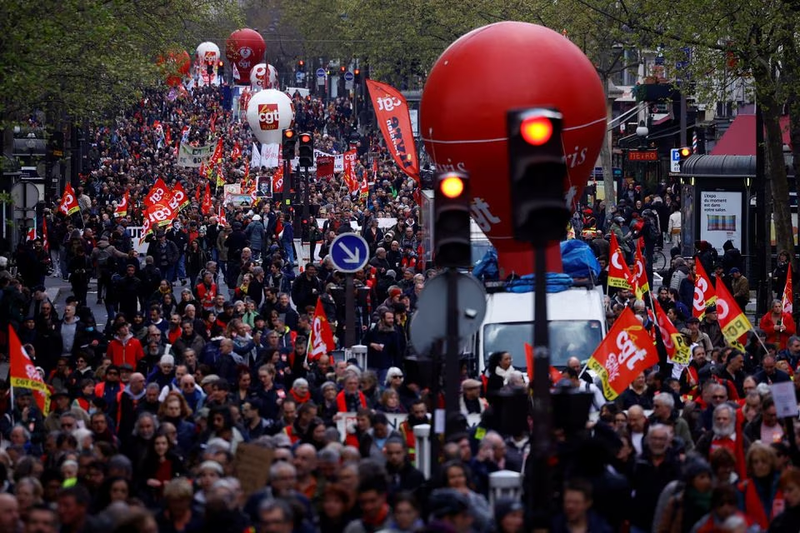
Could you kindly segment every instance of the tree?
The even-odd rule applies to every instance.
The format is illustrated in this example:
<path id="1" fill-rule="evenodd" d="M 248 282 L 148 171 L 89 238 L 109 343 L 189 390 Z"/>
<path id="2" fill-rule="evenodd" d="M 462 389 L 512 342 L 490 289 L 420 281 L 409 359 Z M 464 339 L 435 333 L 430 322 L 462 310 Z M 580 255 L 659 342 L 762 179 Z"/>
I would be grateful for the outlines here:
<path id="1" fill-rule="evenodd" d="M 157 85 L 165 75 L 156 64 L 156 59 L 172 49 L 193 49 L 205 34 L 218 35 L 223 28 L 232 28 L 238 16 L 238 4 L 227 0 L 110 0 L 102 1 L 80 0 L 46 0 L 39 2 L 10 0 L 0 3 L 0 115 L 4 122 L 22 117 L 36 110 L 45 110 L 49 120 L 65 117 L 76 120 L 105 118 L 137 101 L 145 88 Z"/>

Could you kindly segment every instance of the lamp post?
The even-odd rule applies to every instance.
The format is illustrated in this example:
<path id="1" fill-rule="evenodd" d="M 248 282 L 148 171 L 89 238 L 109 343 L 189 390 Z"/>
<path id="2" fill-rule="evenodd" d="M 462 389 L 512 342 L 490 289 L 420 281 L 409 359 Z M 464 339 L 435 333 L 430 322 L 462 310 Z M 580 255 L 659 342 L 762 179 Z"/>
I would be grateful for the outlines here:
<path id="1" fill-rule="evenodd" d="M 647 137 L 649 134 L 649 130 L 644 120 L 640 120 L 635 132 L 639 141 L 639 150 L 645 150 L 647 147 Z M 647 163 L 643 161 L 639 166 L 639 175 L 637 181 L 640 185 L 644 185 L 645 175 L 645 166 Z"/>

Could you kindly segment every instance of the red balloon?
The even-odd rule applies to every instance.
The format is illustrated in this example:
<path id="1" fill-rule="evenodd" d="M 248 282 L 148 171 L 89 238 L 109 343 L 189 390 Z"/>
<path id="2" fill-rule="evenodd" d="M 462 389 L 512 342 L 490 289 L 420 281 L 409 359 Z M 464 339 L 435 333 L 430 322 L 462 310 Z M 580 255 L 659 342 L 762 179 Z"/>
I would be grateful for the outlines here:
<path id="1" fill-rule="evenodd" d="M 166 83 L 170 86 L 176 86 L 180 84 L 183 78 L 189 75 L 191 64 L 191 59 L 189 55 L 184 49 L 180 51 L 170 51 L 164 56 L 159 56 L 157 63 L 164 69 Z"/>
<path id="2" fill-rule="evenodd" d="M 555 107 L 563 114 L 563 145 L 569 172 L 569 188 L 563 192 L 570 205 L 579 199 L 597 160 L 606 132 L 606 109 L 604 92 L 595 68 L 582 51 L 564 36 L 545 27 L 521 22 L 500 22 L 479 28 L 461 37 L 446 49 L 432 68 L 423 92 L 421 104 L 421 135 L 438 171 L 459 170 L 469 172 L 473 198 L 472 215 L 497 250 L 501 271 L 506 275 L 531 273 L 533 263 L 530 244 L 513 241 L 510 206 L 506 113 L 510 108 Z"/>
<path id="3" fill-rule="evenodd" d="M 255 65 L 265 61 L 266 44 L 262 36 L 254 30 L 245 28 L 235 31 L 231 34 L 226 42 L 226 57 L 236 68 L 240 77 L 234 79 L 235 83 L 241 85 L 250 85 L 250 72 Z"/>

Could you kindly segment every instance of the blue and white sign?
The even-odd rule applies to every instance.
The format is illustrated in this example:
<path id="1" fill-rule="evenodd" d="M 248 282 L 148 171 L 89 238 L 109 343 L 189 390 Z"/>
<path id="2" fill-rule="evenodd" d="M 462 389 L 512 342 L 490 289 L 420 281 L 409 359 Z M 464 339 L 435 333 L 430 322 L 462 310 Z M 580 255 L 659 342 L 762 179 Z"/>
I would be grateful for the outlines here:
<path id="1" fill-rule="evenodd" d="M 331 245 L 330 252 L 331 258 L 334 268 L 342 272 L 351 273 L 361 270 L 366 266 L 369 258 L 369 248 L 365 239 L 359 235 L 354 233 L 343 233 L 335 238 Z"/>
<path id="2" fill-rule="evenodd" d="M 344 74 L 344 80 L 347 82 L 352 82 L 354 79 L 354 75 L 352 72 L 348 71 Z"/>
<path id="3" fill-rule="evenodd" d="M 316 71 L 317 84 L 320 85 L 324 85 L 325 83 L 326 74 L 326 70 L 322 68 L 318 68 Z"/>
<path id="4" fill-rule="evenodd" d="M 680 149 L 671 149 L 670 152 L 671 156 L 670 161 L 670 173 L 680 173 L 681 170 L 680 165 Z"/>

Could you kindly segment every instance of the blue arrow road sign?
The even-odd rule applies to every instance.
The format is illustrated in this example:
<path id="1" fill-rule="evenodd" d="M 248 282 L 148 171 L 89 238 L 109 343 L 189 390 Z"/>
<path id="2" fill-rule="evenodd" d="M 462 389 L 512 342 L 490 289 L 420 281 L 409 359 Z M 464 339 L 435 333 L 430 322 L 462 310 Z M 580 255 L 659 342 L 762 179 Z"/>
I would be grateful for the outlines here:
<path id="1" fill-rule="evenodd" d="M 342 272 L 351 273 L 363 269 L 367 263 L 369 258 L 369 248 L 365 239 L 358 234 L 350 233 L 343 233 L 335 238 L 331 245 L 330 253 L 334 268 Z"/>

